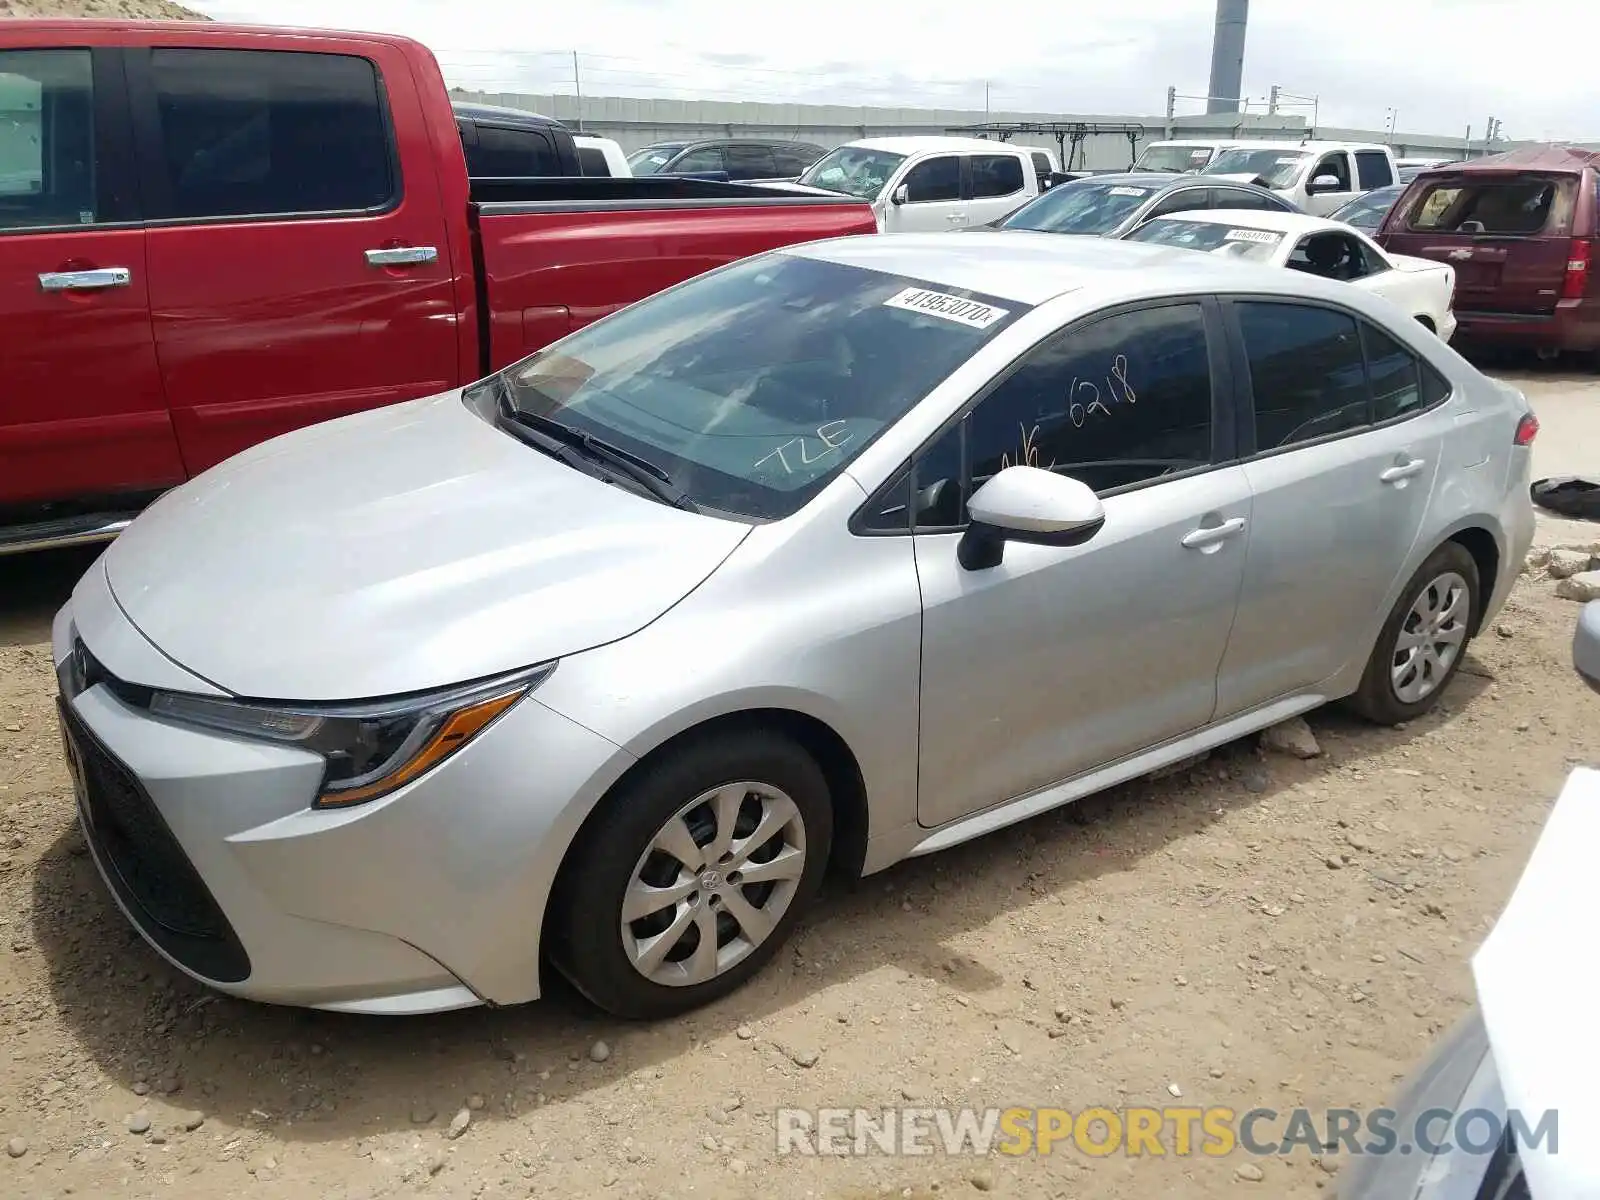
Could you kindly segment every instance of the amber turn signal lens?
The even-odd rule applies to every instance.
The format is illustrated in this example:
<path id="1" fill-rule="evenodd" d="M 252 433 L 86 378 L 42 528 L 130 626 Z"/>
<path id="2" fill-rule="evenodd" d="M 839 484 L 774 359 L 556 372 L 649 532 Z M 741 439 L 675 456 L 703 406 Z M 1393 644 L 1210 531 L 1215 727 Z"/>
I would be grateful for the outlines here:
<path id="1" fill-rule="evenodd" d="M 424 774 L 449 757 L 475 737 L 494 720 L 518 701 L 529 689 L 523 686 L 497 696 L 482 700 L 450 714 L 412 756 L 384 777 L 355 789 L 326 791 L 319 795 L 315 805 L 319 808 L 339 808 L 370 801 L 399 788 Z"/>

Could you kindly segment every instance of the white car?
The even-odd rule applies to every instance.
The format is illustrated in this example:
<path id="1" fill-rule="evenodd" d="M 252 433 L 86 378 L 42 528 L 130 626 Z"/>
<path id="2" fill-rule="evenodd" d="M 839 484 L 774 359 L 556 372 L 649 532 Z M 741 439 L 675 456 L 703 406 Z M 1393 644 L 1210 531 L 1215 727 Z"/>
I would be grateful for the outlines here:
<path id="1" fill-rule="evenodd" d="M 1151 220 L 1127 235 L 1126 240 L 1142 241 L 1221 254 L 1297 270 L 1348 283 L 1386 298 L 1448 342 L 1457 326 L 1452 308 L 1456 271 L 1447 264 L 1390 253 L 1357 230 L 1341 222 L 1295 213 L 1221 209 L 1189 211 Z"/>
<path id="2" fill-rule="evenodd" d="M 799 179 L 799 185 L 855 196 L 871 202 L 881 232 L 944 232 L 979 227 L 1008 214 L 1040 194 L 1039 157 L 1051 164 L 1054 157 L 1035 148 L 970 137 L 905 136 L 863 139 L 840 146 L 814 163 Z"/>

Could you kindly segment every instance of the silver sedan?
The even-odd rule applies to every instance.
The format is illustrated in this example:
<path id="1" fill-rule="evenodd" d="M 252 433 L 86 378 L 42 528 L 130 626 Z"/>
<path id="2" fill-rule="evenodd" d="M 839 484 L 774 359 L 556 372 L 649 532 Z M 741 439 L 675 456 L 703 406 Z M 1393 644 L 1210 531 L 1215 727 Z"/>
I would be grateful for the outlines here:
<path id="1" fill-rule="evenodd" d="M 467 389 L 334 421 L 254 447 L 158 500 L 91 568 L 54 624 L 64 742 L 92 855 L 124 913 L 162 955 L 197 978 L 240 997 L 350 1011 L 400 1013 L 535 999 L 548 961 L 605 1010 L 642 1018 L 682 1011 L 729 992 L 772 959 L 830 868 L 860 875 L 974 838 L 1338 698 L 1386 724 L 1427 712 L 1504 599 L 1531 539 L 1529 406 L 1392 307 L 1344 285 L 1164 247 L 1014 233 L 846 238 L 739 261 L 624 310 Z"/>

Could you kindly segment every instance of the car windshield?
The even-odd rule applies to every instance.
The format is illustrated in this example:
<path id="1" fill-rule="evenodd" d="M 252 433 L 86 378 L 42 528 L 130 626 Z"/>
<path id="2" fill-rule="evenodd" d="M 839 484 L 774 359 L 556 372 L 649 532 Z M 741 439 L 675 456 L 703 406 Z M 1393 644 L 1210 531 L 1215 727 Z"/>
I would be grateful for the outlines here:
<path id="1" fill-rule="evenodd" d="M 1172 145 L 1151 145 L 1140 154 L 1135 170 L 1187 172 L 1197 171 L 1204 167 L 1211 156 L 1212 148 L 1204 146 Z"/>
<path id="2" fill-rule="evenodd" d="M 1266 187 L 1274 189 L 1286 188 L 1293 185 L 1310 156 L 1309 152 L 1268 149 L 1233 148 L 1222 152 L 1204 169 L 1203 174 L 1243 175 L 1262 179 Z"/>
<path id="3" fill-rule="evenodd" d="M 876 199 L 896 170 L 905 160 L 906 156 L 888 151 L 843 145 L 813 163 L 800 177 L 799 183 L 872 201 Z"/>
<path id="4" fill-rule="evenodd" d="M 1220 254 L 1260 262 L 1270 262 L 1283 238 L 1283 233 L 1213 221 L 1200 221 L 1175 217 L 1165 217 L 1152 220 L 1128 236 L 1127 240 L 1140 241 Z"/>
<path id="5" fill-rule="evenodd" d="M 650 175 L 659 172 L 683 147 L 682 143 L 672 145 L 660 145 L 647 147 L 635 152 L 627 160 L 634 176 Z"/>
<path id="6" fill-rule="evenodd" d="M 877 437 L 1028 306 L 862 268 L 776 253 L 748 259 L 637 303 L 506 369 L 498 376 L 519 412 L 551 419 L 610 443 L 665 475 L 697 508 L 757 519 L 780 519 L 798 510 Z"/>
<path id="7" fill-rule="evenodd" d="M 1031 230 L 1066 234 L 1103 235 L 1112 232 L 1157 192 L 1160 187 L 1080 180 L 1056 186 L 1004 219 L 1000 228 Z"/>
<path id="8" fill-rule="evenodd" d="M 1360 196 L 1337 209 L 1330 215 L 1332 219 L 1363 229 L 1377 229 L 1405 188 L 1401 185 L 1376 189 Z"/>

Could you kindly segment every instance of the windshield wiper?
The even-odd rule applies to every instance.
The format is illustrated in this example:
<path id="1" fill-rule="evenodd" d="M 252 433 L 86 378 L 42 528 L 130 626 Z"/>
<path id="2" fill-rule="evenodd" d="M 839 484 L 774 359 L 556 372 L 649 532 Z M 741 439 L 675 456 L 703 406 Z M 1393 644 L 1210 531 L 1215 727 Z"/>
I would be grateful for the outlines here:
<path id="1" fill-rule="evenodd" d="M 557 446 L 577 450 L 640 485 L 654 497 L 672 506 L 692 512 L 698 511 L 698 506 L 671 478 L 661 467 L 618 446 L 549 417 L 520 410 L 515 404 L 508 387 L 502 386 L 498 413 L 504 421 L 547 438 Z"/>

